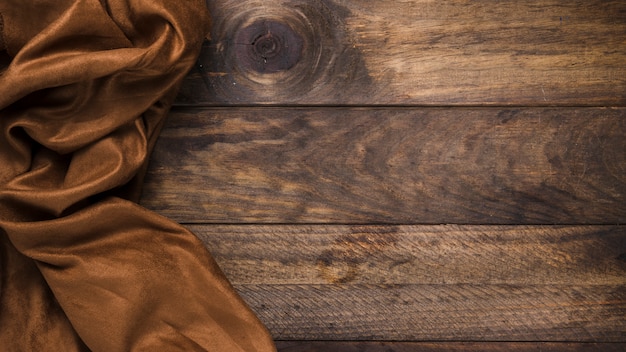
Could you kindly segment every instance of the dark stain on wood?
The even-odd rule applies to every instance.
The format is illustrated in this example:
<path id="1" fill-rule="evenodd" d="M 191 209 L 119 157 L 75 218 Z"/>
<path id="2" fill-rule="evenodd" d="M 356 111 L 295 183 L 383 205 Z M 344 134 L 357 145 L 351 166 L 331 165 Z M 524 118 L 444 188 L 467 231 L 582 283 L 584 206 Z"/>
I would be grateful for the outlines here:
<path id="1" fill-rule="evenodd" d="M 336 239 L 332 245 L 321 253 L 316 261 L 317 268 L 321 277 L 328 282 L 334 284 L 346 284 L 355 281 L 360 274 L 360 267 L 367 264 L 372 257 L 378 255 L 396 244 L 399 240 L 397 236 L 398 228 L 395 226 L 352 226 L 350 234 Z"/>
<path id="2" fill-rule="evenodd" d="M 288 26 L 279 22 L 267 20 L 260 20 L 240 30 L 235 36 L 235 57 L 244 69 L 250 69 L 262 73 L 271 73 L 288 70 L 297 64 L 301 58 L 303 47 L 303 40 L 301 36 Z"/>

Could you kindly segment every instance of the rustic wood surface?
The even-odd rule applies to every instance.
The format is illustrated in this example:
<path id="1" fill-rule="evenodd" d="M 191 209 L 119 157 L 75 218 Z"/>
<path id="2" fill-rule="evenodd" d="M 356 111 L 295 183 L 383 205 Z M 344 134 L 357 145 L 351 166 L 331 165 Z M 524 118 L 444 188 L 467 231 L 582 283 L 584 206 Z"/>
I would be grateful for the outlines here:
<path id="1" fill-rule="evenodd" d="M 335 340 L 450 341 L 517 341 L 624 342 L 626 333 L 626 286 L 622 285 L 489 285 L 485 284 L 431 285 L 264 285 L 235 285 L 277 340 Z"/>
<path id="2" fill-rule="evenodd" d="M 351 284 L 368 285 L 449 284 L 536 285 L 585 285 L 626 286 L 626 226 L 470 226 L 448 225 L 427 226 L 317 225 L 196 225 L 188 227 L 203 240 L 223 270 L 233 283 L 240 285 L 300 285 Z"/>
<path id="3" fill-rule="evenodd" d="M 380 223 L 543 224 L 616 224 L 626 221 L 626 108 L 441 108 L 419 109 L 377 108 L 253 108 L 180 109 L 172 113 L 153 154 L 151 169 L 147 175 L 143 200 L 144 205 L 182 223 L 223 222 L 290 223 Z"/>
<path id="4" fill-rule="evenodd" d="M 368 105 L 576 105 L 624 105 L 626 101 L 626 2 L 619 0 L 572 0 L 476 1 L 454 0 L 450 1 L 414 0 L 410 1 L 302 0 L 264 1 L 258 0 L 208 1 L 215 19 L 211 39 L 207 42 L 198 65 L 185 84 L 178 99 L 178 104 L 310 104 L 337 105 L 349 104 Z"/>
<path id="5" fill-rule="evenodd" d="M 579 341 L 623 341 L 626 336 L 626 228 L 620 226 L 381 226 L 283 225 L 198 225 L 190 227 L 206 244 L 220 266 L 278 340 L 314 340 L 343 339 L 366 340 Z"/>
<path id="6" fill-rule="evenodd" d="M 209 0 L 214 26 L 195 67 L 185 81 L 173 112 L 154 151 L 141 204 L 189 226 L 204 242 L 232 282 L 278 340 L 279 351 L 626 351 L 626 232 L 626 159 L 626 2 L 594 0 L 448 1 L 416 0 L 391 1 L 323 0 Z"/>
<path id="7" fill-rule="evenodd" d="M 620 343 L 558 343 L 532 342 L 528 343 L 510 342 L 489 342 L 485 343 L 467 342 L 448 342 L 444 343 L 424 342 L 347 342 L 325 341 L 277 341 L 278 352 L 405 352 L 519 352 L 622 352 L 626 350 L 626 344 Z"/>

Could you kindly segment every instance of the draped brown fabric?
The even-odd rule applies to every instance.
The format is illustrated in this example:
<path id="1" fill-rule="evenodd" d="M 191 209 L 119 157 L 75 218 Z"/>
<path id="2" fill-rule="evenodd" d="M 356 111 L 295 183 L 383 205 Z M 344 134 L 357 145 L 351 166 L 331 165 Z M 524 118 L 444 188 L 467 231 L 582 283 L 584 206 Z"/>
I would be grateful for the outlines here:
<path id="1" fill-rule="evenodd" d="M 144 209 L 135 203 L 148 155 L 182 78 L 193 64 L 209 23 L 203 0 L 1 0 L 0 11 L 0 350 L 8 351 L 274 351 L 270 335 L 229 284 L 200 241 L 181 226 Z"/>

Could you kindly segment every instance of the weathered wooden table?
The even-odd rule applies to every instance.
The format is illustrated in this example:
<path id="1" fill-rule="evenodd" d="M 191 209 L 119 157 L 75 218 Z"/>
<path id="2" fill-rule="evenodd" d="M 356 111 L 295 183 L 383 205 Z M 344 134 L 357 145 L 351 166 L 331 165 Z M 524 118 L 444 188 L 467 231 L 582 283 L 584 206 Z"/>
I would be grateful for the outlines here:
<path id="1" fill-rule="evenodd" d="M 269 328 L 282 351 L 592 351 L 626 351 L 626 123 L 626 2 L 597 0 L 443 1 L 288 0 L 280 1 L 228 0 L 211 2 L 215 23 L 196 68 L 187 78 L 154 153 L 141 203 L 186 225 L 203 239 L 229 278 Z"/>

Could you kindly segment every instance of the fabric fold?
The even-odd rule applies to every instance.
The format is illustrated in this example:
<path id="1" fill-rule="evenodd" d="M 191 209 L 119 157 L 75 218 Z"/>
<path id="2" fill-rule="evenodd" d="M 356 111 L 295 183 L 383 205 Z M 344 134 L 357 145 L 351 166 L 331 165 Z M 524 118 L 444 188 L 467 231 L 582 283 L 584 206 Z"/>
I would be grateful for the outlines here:
<path id="1" fill-rule="evenodd" d="M 2 14 L 0 12 L 0 52 L 2 52 L 6 50 L 6 48 L 4 40 L 4 22 Z"/>
<path id="2" fill-rule="evenodd" d="M 45 351 L 275 351 L 269 333 L 231 286 L 200 241 L 183 227 L 135 204 L 149 155 L 183 77 L 194 64 L 210 21 L 203 1 L 181 0 L 4 0 L 0 5 L 0 42 L 11 62 L 0 68 L 0 327 L 0 344 L 10 351 L 36 350 Z"/>

